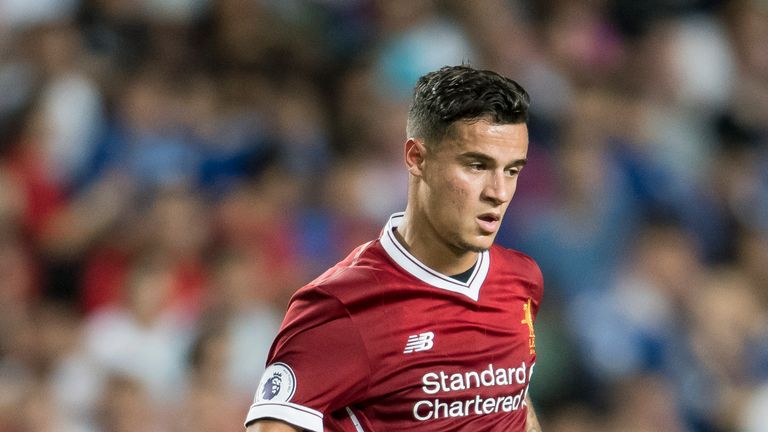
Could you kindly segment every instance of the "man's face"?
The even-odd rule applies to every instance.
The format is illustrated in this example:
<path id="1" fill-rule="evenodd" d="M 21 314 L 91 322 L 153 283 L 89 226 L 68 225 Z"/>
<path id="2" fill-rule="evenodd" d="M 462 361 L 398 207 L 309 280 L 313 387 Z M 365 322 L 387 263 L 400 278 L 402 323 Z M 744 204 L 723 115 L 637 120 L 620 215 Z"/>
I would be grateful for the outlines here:
<path id="1" fill-rule="evenodd" d="M 439 240 L 458 253 L 469 251 L 478 252 L 490 248 L 497 234 L 508 205 L 515 192 L 519 173 L 527 159 L 528 141 L 527 125 L 523 124 L 499 125 L 482 120 L 473 122 L 458 122 L 453 125 L 452 130 L 441 142 L 427 150 L 423 168 L 422 186 L 419 190 L 418 198 L 429 222 Z"/>

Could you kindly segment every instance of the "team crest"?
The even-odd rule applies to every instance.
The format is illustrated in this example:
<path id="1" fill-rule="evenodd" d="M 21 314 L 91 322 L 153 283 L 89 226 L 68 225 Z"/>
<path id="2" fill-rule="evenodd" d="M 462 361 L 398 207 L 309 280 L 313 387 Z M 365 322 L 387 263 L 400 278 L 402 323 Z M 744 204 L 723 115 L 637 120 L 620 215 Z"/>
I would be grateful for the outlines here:
<path id="1" fill-rule="evenodd" d="M 529 334 L 529 354 L 535 355 L 535 342 L 534 321 L 532 315 L 532 302 L 531 298 L 528 298 L 527 302 L 523 304 L 523 308 L 524 318 L 521 322 L 521 324 L 525 324 L 528 326 Z"/>
<path id="2" fill-rule="evenodd" d="M 296 382 L 295 375 L 292 370 L 287 364 L 278 362 L 268 366 L 262 376 L 259 386 L 259 391 L 256 396 L 256 401 L 278 401 L 285 402 L 290 401 L 295 392 Z"/>

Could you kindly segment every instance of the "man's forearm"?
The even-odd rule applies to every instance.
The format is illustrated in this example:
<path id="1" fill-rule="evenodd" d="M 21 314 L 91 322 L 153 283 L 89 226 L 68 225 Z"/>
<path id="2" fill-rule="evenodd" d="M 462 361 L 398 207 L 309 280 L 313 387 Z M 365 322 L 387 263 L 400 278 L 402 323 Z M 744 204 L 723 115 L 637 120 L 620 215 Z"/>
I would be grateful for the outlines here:
<path id="1" fill-rule="evenodd" d="M 541 432 L 542 430 L 537 417 L 530 398 L 529 396 L 526 396 L 527 411 L 526 432 Z"/>
<path id="2" fill-rule="evenodd" d="M 254 423 L 248 426 L 246 432 L 299 432 L 301 429 L 278 420 L 259 420 Z"/>

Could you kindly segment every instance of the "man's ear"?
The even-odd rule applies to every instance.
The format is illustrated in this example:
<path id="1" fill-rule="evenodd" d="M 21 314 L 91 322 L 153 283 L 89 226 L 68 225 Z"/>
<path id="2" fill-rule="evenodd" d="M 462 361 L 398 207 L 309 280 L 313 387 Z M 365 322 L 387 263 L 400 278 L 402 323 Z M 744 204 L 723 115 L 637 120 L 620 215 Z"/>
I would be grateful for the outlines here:
<path id="1" fill-rule="evenodd" d="M 415 138 L 409 138 L 405 143 L 405 163 L 410 174 L 419 177 L 423 175 L 424 163 L 426 156 L 426 148 L 422 142 Z"/>

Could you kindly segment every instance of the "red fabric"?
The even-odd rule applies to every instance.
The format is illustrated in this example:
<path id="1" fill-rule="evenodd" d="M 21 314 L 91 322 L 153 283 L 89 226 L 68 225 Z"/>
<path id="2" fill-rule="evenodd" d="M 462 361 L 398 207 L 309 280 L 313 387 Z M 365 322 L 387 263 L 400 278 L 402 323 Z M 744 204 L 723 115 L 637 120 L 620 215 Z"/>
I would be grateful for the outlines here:
<path id="1" fill-rule="evenodd" d="M 491 249 L 489 271 L 480 289 L 477 301 L 463 294 L 435 287 L 406 272 L 393 261 L 377 239 L 363 251 L 357 250 L 314 282 L 299 290 L 292 299 L 283 324 L 269 355 L 268 364 L 281 361 L 295 372 L 295 392 L 288 403 L 322 412 L 325 431 L 356 431 L 346 407 L 351 409 L 363 430 L 476 431 L 524 431 L 527 410 L 523 404 L 536 356 L 530 345 L 534 338 L 527 321 L 536 317 L 544 285 L 536 262 L 525 255 L 496 246 Z M 407 343 L 421 338 L 424 343 L 421 351 L 404 353 Z M 264 405 L 276 405 L 283 401 L 265 400 Z M 526 314 L 526 305 L 530 305 L 530 314 Z M 266 387 L 257 393 L 268 393 Z"/>
<path id="2" fill-rule="evenodd" d="M 208 276 L 205 267 L 198 261 L 178 262 L 174 268 L 174 280 L 173 293 L 171 301 L 173 305 L 182 307 L 187 312 L 195 317 L 201 310 L 204 291 Z"/>
<path id="3" fill-rule="evenodd" d="M 124 286 L 132 265 L 132 257 L 127 252 L 112 248 L 105 248 L 92 256 L 88 261 L 84 270 L 81 306 L 86 313 L 91 313 L 100 308 L 122 302 Z M 174 273 L 173 292 L 168 306 L 180 307 L 194 316 L 199 312 L 202 306 L 202 298 L 207 279 L 207 272 L 201 263 L 194 261 L 174 263 L 172 269 Z"/>
<path id="4" fill-rule="evenodd" d="M 22 145 L 15 153 L 8 158 L 6 166 L 15 177 L 23 191 L 25 199 L 25 207 L 23 217 L 23 225 L 33 237 L 38 237 L 43 233 L 49 220 L 65 203 L 65 195 L 62 187 L 53 180 L 47 173 L 44 161 L 34 150 L 32 146 Z"/>
<path id="5" fill-rule="evenodd" d="M 92 256 L 86 264 L 83 276 L 81 305 L 84 312 L 91 313 L 102 307 L 115 304 L 121 301 L 123 287 L 130 267 L 130 258 L 125 252 L 113 249 L 105 249 Z"/>

